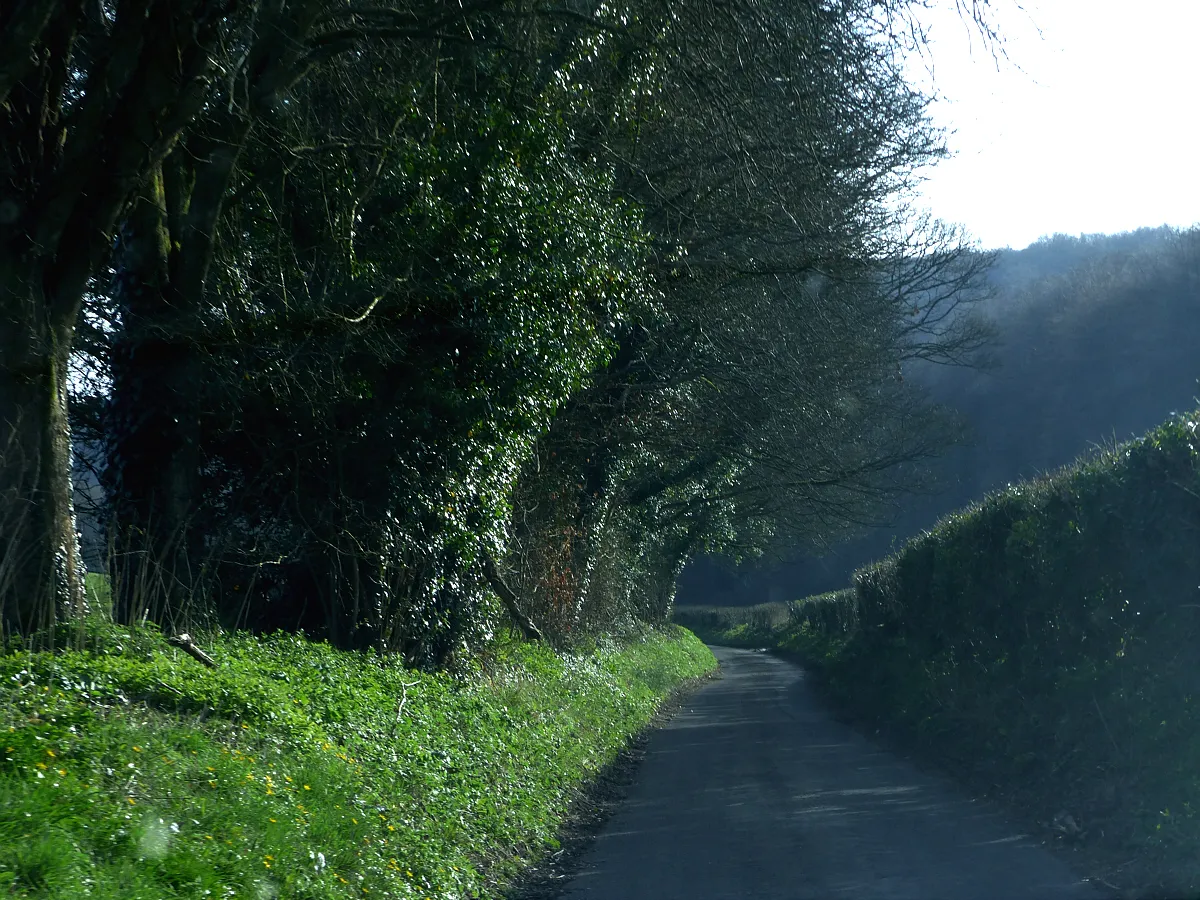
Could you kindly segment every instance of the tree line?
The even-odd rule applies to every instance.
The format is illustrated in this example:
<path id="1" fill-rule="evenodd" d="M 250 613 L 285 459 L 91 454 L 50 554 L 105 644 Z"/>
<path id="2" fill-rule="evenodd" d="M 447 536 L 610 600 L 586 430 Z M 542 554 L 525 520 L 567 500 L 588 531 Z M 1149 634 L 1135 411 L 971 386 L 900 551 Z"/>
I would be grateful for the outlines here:
<path id="1" fill-rule="evenodd" d="M 898 375 L 905 360 L 957 361 L 979 348 L 987 331 L 954 310 L 977 299 L 986 262 L 958 231 L 921 215 L 910 199 L 920 169 L 946 154 L 923 95 L 904 79 L 904 57 L 924 44 L 915 0 L 698 0 L 688 4 L 406 0 L 24 0 L 0 12 L 0 619 L 7 635 L 53 635 L 52 625 L 88 613 L 71 490 L 72 441 L 100 447 L 115 619 L 163 625 L 302 629 L 342 646 L 402 653 L 413 666 L 442 667 L 507 625 L 558 642 L 667 616 L 680 568 L 699 551 L 754 557 L 853 528 L 955 436 L 954 424 Z M 987 2 L 962 9 L 994 41 Z"/>

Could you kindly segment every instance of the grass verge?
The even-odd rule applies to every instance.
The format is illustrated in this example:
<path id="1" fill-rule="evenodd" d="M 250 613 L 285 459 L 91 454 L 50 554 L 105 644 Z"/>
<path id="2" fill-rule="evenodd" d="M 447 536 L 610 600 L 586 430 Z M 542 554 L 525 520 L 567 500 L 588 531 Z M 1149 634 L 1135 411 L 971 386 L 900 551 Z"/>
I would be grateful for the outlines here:
<path id="1" fill-rule="evenodd" d="M 556 844 L 558 826 L 577 790 L 612 760 L 677 685 L 715 669 L 713 656 L 692 634 L 674 626 L 574 655 L 557 654 L 542 646 L 508 642 L 458 676 L 416 673 L 385 657 L 343 652 L 291 635 L 214 634 L 200 637 L 218 667 L 208 670 L 151 631 L 93 622 L 75 636 L 72 649 L 56 653 L 7 652 L 0 663 L 0 894 L 42 898 L 427 898 L 489 898 Z"/>

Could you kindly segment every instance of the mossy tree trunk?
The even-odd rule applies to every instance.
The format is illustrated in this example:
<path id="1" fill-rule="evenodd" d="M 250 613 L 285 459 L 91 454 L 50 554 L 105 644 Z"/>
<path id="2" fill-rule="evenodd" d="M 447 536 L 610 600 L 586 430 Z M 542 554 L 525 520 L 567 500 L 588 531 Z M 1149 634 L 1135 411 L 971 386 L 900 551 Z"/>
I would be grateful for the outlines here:
<path id="1" fill-rule="evenodd" d="M 188 522 L 198 497 L 199 455 L 198 397 L 200 390 L 195 339 L 200 285 L 184 291 L 179 243 L 173 244 L 168 222 L 166 182 L 161 169 L 154 172 L 122 226 L 113 291 L 123 324 L 112 349 L 113 387 L 107 411 L 107 462 L 105 476 L 112 503 L 116 560 L 113 598 L 115 619 L 128 623 L 145 616 L 165 624 L 182 614 L 195 586 L 200 545 Z"/>
<path id="2" fill-rule="evenodd" d="M 49 320 L 48 316 L 21 318 L 11 313 L 39 304 L 41 289 L 34 272 L 15 273 L 10 259 L 2 283 L 5 316 L 0 321 L 0 603 L 4 632 L 28 635 L 52 625 L 60 615 L 84 610 L 83 573 L 72 500 L 70 433 L 66 413 L 67 362 L 72 330 L 68 322 Z"/>

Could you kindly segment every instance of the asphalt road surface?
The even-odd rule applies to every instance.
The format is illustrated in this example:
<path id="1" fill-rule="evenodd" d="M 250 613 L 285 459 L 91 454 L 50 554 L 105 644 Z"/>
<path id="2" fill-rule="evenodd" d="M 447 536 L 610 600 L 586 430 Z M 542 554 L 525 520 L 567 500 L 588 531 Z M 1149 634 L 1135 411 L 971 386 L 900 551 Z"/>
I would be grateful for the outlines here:
<path id="1" fill-rule="evenodd" d="M 764 653 L 715 647 L 724 675 L 703 687 L 665 727 L 653 735 L 628 798 L 602 829 L 561 896 L 566 900 L 826 900 L 837 897 L 870 900 L 1096 900 L 1110 895 L 1070 872 L 1061 861 L 1007 824 L 999 813 L 963 794 L 947 780 L 926 774 L 829 717 L 815 697 L 801 668 Z"/>

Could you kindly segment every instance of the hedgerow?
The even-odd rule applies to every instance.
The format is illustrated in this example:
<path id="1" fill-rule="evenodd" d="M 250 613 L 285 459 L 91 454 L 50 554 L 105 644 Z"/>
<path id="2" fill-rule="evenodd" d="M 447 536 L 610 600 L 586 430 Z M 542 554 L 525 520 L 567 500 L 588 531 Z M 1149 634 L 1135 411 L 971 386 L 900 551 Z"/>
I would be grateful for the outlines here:
<path id="1" fill-rule="evenodd" d="M 1010 487 L 948 517 L 892 555 L 855 573 L 852 589 L 791 604 L 787 621 L 756 629 L 753 612 L 717 611 L 676 615 L 708 640 L 773 647 L 810 663 L 840 707 L 957 771 L 973 783 L 1007 797 L 1085 856 L 1101 876 L 1126 888 L 1180 896 L 1200 891 L 1200 870 L 1193 849 L 1200 840 L 1200 729 L 1195 708 L 1199 701 L 1200 559 L 1194 539 L 1200 526 L 1200 412 L 1175 417 L 1140 439 L 1095 453 L 1060 471 Z M 1068 815 L 1075 828 L 1052 827 Z"/>

